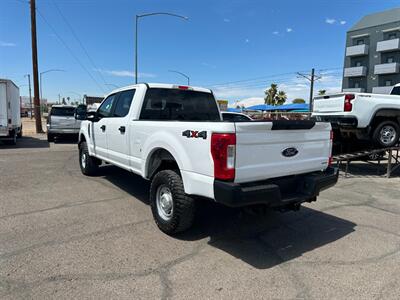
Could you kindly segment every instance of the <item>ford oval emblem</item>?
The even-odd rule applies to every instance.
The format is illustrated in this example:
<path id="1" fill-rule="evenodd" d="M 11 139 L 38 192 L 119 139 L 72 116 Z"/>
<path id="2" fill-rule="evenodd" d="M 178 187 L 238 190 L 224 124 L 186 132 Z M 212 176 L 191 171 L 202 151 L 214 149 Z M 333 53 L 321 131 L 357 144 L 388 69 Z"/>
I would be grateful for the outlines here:
<path id="1" fill-rule="evenodd" d="M 296 148 L 292 147 L 288 148 L 287 148 L 282 151 L 282 155 L 286 157 L 292 157 L 298 154 L 298 150 Z"/>

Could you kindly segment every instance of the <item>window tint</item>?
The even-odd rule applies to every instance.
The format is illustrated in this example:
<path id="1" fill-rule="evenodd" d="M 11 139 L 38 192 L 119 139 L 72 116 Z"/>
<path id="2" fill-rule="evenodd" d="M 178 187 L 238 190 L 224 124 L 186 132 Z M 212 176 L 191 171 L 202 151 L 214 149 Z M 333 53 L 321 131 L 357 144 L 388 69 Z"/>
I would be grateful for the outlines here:
<path id="1" fill-rule="evenodd" d="M 151 88 L 146 93 L 140 117 L 143 120 L 168 120 L 191 121 L 220 121 L 220 117 L 216 101 L 211 93 L 188 90 L 155 88 Z"/>
<path id="2" fill-rule="evenodd" d="M 98 111 L 99 115 L 102 117 L 109 117 L 111 116 L 111 112 L 115 98 L 116 95 L 114 94 L 106 98 L 99 108 Z"/>
<path id="3" fill-rule="evenodd" d="M 393 95 L 399 95 L 400 97 L 400 86 L 395 86 L 397 87 L 394 87 L 391 93 Z"/>
<path id="4" fill-rule="evenodd" d="M 121 92 L 118 98 L 115 109 L 114 113 L 114 117 L 124 117 L 128 114 L 130 107 L 135 91 L 136 90 L 127 90 L 129 91 L 125 91 Z"/>
<path id="5" fill-rule="evenodd" d="M 70 116 L 74 116 L 76 109 L 75 107 L 52 107 L 51 111 L 51 115 L 54 116 L 63 116 L 65 117 Z"/>
<path id="6" fill-rule="evenodd" d="M 222 116 L 224 121 L 237 122 L 247 122 L 251 121 L 248 117 L 243 115 L 237 114 L 227 113 L 223 113 Z"/>

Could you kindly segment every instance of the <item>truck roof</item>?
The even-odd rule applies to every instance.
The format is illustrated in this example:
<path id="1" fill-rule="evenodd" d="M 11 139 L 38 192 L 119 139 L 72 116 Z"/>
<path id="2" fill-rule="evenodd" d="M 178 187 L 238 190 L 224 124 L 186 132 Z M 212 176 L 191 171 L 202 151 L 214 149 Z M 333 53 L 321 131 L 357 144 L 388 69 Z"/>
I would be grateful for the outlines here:
<path id="1" fill-rule="evenodd" d="M 116 89 L 109 93 L 108 95 L 118 92 L 135 88 L 145 85 L 151 88 L 160 88 L 173 89 L 178 88 L 184 86 L 186 87 L 186 85 L 179 84 L 175 84 L 155 83 L 137 83 L 139 84 L 131 85 L 127 86 Z M 213 92 L 209 89 L 200 87 L 190 86 L 189 87 L 190 89 L 196 91 L 209 93 Z"/>

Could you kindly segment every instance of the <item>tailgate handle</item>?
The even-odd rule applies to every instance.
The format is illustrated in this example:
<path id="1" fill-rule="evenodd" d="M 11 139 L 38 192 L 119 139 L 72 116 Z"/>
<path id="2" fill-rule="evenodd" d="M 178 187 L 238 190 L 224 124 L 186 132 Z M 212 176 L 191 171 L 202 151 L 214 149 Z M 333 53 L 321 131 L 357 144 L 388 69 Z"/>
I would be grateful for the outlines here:
<path id="1" fill-rule="evenodd" d="M 125 133 L 126 129 L 126 127 L 124 126 L 120 126 L 118 130 L 119 130 L 121 134 Z"/>
<path id="2" fill-rule="evenodd" d="M 104 125 L 103 125 L 99 128 L 104 132 L 106 130 L 106 126 Z"/>

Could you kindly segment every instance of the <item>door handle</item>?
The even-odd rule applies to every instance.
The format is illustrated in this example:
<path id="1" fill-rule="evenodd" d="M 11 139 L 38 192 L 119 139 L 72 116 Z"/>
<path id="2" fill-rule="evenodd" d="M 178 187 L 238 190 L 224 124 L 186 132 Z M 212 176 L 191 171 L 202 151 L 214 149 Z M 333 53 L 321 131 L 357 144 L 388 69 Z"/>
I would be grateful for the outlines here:
<path id="1" fill-rule="evenodd" d="M 106 126 L 104 125 L 103 125 L 99 128 L 104 132 L 106 130 Z"/>
<path id="2" fill-rule="evenodd" d="M 121 126 L 120 125 L 119 130 L 121 134 L 124 133 L 125 133 L 126 129 L 126 127 L 125 126 Z"/>

